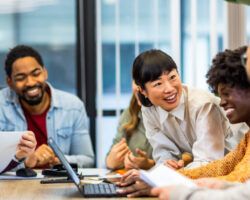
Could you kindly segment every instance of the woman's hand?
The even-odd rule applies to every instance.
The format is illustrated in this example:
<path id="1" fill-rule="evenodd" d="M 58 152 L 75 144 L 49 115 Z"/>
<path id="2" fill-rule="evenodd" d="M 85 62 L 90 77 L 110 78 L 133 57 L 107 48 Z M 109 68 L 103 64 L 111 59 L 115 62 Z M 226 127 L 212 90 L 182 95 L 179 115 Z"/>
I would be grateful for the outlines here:
<path id="1" fill-rule="evenodd" d="M 124 137 L 123 139 L 122 137 L 121 141 L 114 145 L 111 149 L 111 150 L 108 155 L 106 161 L 106 166 L 111 169 L 116 169 L 125 167 L 124 166 L 124 161 L 125 155 L 129 152 L 130 152 L 129 148 Z"/>
<path id="2" fill-rule="evenodd" d="M 125 169 L 150 169 L 153 165 L 154 167 L 155 162 L 151 159 L 150 160 L 145 152 L 139 149 L 136 149 L 136 152 L 138 156 L 134 156 L 132 153 L 132 152 L 127 153 L 125 157 L 124 162 Z"/>
<path id="3" fill-rule="evenodd" d="M 209 188 L 212 189 L 220 189 L 224 187 L 225 187 L 225 186 L 227 182 L 222 180 L 219 180 L 215 178 L 201 178 L 196 180 L 195 181 L 195 182 L 198 186 L 203 187 Z"/>
<path id="4" fill-rule="evenodd" d="M 166 160 L 164 164 L 165 165 L 168 167 L 172 168 L 172 169 L 176 170 L 180 169 L 184 167 L 184 161 L 182 160 L 177 161 L 175 160 Z"/>

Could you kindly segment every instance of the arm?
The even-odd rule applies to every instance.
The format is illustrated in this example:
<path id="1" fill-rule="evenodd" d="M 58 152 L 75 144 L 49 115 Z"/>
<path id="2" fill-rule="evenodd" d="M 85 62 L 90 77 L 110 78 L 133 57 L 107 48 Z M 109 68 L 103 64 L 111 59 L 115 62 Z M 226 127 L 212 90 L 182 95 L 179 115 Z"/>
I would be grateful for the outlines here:
<path id="1" fill-rule="evenodd" d="M 93 167 L 94 163 L 94 155 L 91 141 L 88 128 L 88 120 L 85 109 L 83 103 L 81 105 L 81 109 L 75 112 L 75 121 L 73 129 L 73 132 L 71 136 L 70 155 L 66 155 L 67 160 L 70 162 L 74 163 L 78 163 L 79 167 Z"/>
<path id="2" fill-rule="evenodd" d="M 202 165 L 206 164 L 214 160 L 220 159 L 224 156 L 225 142 L 225 138 L 227 129 L 226 125 L 226 121 L 223 115 L 217 105 L 209 103 L 203 105 L 201 109 L 191 118 L 195 118 L 195 125 L 194 129 L 196 136 L 196 140 L 193 144 L 192 151 L 193 157 L 193 161 L 186 167 L 191 168 L 198 167 Z"/>
<path id="3" fill-rule="evenodd" d="M 201 200 L 199 199 L 208 200 L 212 199 L 229 200 L 236 200 L 240 199 L 242 200 L 246 200 L 250 198 L 250 190 L 248 189 L 250 186 L 250 182 L 246 182 L 248 183 L 238 185 L 224 189 L 215 190 L 209 189 L 200 188 L 196 189 L 191 189 L 184 186 L 182 186 L 174 187 L 170 193 L 170 200 Z M 163 193 L 163 190 L 162 192 L 159 193 Z"/>
<path id="4" fill-rule="evenodd" d="M 250 135 L 249 134 L 249 133 L 245 135 L 245 136 L 241 141 L 237 148 L 229 153 L 223 158 L 219 160 L 214 161 L 206 165 L 193 169 L 183 169 L 179 170 L 180 173 L 194 179 L 198 178 L 207 177 L 212 177 L 223 176 L 229 174 L 241 160 L 243 157 L 246 151 L 246 145 Z"/>
<path id="5" fill-rule="evenodd" d="M 119 121 L 117 129 L 117 133 L 114 139 L 113 138 L 113 143 L 106 157 L 106 166 L 110 169 L 119 169 L 124 167 L 124 160 L 126 153 L 128 153 L 130 151 L 125 138 L 126 138 L 126 134 L 123 130 L 123 125 L 128 122 L 129 119 L 128 119 L 130 115 L 128 109 L 126 109 L 122 114 L 119 120 Z"/>

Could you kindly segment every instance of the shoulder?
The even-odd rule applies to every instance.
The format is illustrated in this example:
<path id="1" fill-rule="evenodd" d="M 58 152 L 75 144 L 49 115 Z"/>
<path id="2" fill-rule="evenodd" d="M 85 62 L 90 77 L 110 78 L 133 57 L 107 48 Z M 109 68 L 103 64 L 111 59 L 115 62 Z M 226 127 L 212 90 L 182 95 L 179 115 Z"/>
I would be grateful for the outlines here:
<path id="1" fill-rule="evenodd" d="M 217 97 L 213 94 L 208 91 L 203 90 L 195 88 L 187 87 L 185 90 L 187 94 L 188 102 L 189 106 L 190 106 L 197 109 L 201 108 L 208 105 L 219 107 L 220 99 L 221 98 Z"/>
<path id="2" fill-rule="evenodd" d="M 2 104 L 2 105 L 7 103 L 7 101 L 8 101 L 12 100 L 10 99 L 13 98 L 13 94 L 10 88 L 8 87 L 1 89 L 0 92 L 0 104 Z"/>
<path id="3" fill-rule="evenodd" d="M 59 106 L 64 108 L 67 109 L 75 109 L 82 108 L 84 105 L 83 101 L 78 97 L 76 95 L 57 89 L 53 89 L 52 97 L 52 101 Z"/>
<path id="4" fill-rule="evenodd" d="M 129 110 L 129 108 L 126 108 L 122 113 L 120 117 L 120 122 L 124 122 L 129 121 L 129 120 L 131 117 Z"/>

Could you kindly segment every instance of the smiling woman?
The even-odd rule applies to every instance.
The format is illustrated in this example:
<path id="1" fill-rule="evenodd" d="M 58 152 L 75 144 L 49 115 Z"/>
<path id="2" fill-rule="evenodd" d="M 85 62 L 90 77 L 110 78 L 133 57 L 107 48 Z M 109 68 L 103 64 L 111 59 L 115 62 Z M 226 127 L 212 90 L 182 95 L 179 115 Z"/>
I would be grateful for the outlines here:
<path id="1" fill-rule="evenodd" d="M 169 166 L 176 169 L 184 167 L 184 162 L 181 157 L 182 153 L 187 152 L 193 155 L 193 161 L 185 167 L 193 168 L 202 165 L 216 159 L 222 158 L 224 154 L 226 140 L 226 136 L 233 134 L 233 130 L 229 122 L 224 115 L 223 111 L 219 105 L 219 99 L 215 96 L 208 92 L 194 89 L 182 84 L 178 73 L 176 64 L 170 56 L 159 50 L 150 50 L 140 54 L 135 60 L 133 64 L 133 78 L 139 87 L 139 96 L 143 105 L 142 108 L 143 121 L 146 129 L 146 135 L 153 148 L 153 158 L 159 163 L 164 162 Z"/>

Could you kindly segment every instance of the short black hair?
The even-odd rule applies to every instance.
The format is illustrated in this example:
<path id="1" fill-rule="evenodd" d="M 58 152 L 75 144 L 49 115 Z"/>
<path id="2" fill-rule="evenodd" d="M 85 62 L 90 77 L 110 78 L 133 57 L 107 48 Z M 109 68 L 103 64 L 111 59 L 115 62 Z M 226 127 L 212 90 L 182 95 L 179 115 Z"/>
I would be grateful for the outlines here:
<path id="1" fill-rule="evenodd" d="M 132 71 L 133 79 L 137 85 L 144 89 L 145 89 L 145 84 L 150 81 L 153 81 L 157 79 L 165 72 L 169 72 L 174 69 L 178 70 L 176 64 L 173 59 L 169 55 L 164 52 L 160 50 L 155 49 L 151 49 L 140 54 L 136 57 L 133 63 L 133 67 Z M 147 107 L 152 106 L 152 104 L 149 100 L 148 98 L 147 98 L 139 92 L 138 95 L 142 104 Z"/>
<path id="2" fill-rule="evenodd" d="M 38 63 L 43 67 L 44 67 L 44 64 L 41 55 L 36 50 L 29 46 L 23 45 L 18 45 L 11 49 L 10 50 L 6 56 L 5 63 L 5 71 L 7 76 L 10 77 L 12 72 L 12 66 L 15 61 L 20 58 L 28 57 L 32 57 L 35 58 Z"/>
<path id="3" fill-rule="evenodd" d="M 239 48 L 234 50 L 231 50 L 227 49 L 223 52 L 219 52 L 212 61 L 212 65 L 208 72 L 206 76 L 207 78 L 207 82 L 209 85 L 210 89 L 213 93 L 218 94 L 218 85 L 221 84 L 225 84 L 230 86 L 231 87 L 236 87 L 242 89 L 248 89 L 250 88 L 250 84 L 247 78 L 247 76 L 245 68 L 242 64 L 241 60 L 241 56 L 246 53 L 247 49 L 247 46 L 243 46 Z"/>

